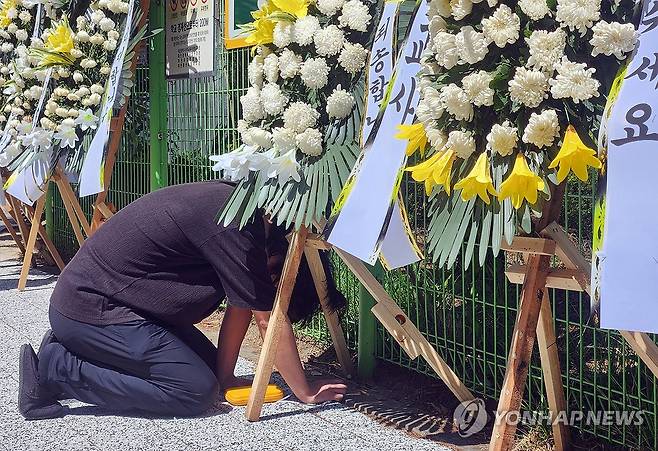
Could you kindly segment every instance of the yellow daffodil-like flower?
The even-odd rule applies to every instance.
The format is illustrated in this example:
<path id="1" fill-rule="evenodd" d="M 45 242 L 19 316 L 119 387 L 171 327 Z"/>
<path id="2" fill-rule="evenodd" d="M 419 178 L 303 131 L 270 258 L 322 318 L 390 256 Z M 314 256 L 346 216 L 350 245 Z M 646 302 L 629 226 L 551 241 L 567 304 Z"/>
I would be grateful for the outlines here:
<path id="1" fill-rule="evenodd" d="M 456 158 L 456 154 L 453 150 L 450 149 L 437 153 L 427 160 L 415 166 L 406 169 L 406 171 L 411 172 L 412 178 L 416 181 L 425 183 L 426 194 L 430 195 L 434 185 L 444 186 L 445 191 L 449 195 L 451 190 L 450 181 L 451 173 L 453 164 Z"/>
<path id="2" fill-rule="evenodd" d="M 478 158 L 473 168 L 467 176 L 455 184 L 455 189 L 462 189 L 461 196 L 465 202 L 477 195 L 488 205 L 490 202 L 489 194 L 497 195 L 491 178 L 490 167 L 486 152 L 482 152 Z"/>
<path id="3" fill-rule="evenodd" d="M 557 177 L 558 184 L 563 182 L 571 170 L 576 176 L 582 181 L 588 181 L 588 167 L 590 166 L 600 170 L 602 163 L 595 155 L 595 151 L 584 144 L 573 126 L 569 125 L 564 137 L 562 146 L 558 154 L 549 166 L 550 170 L 559 166 Z"/>
<path id="4" fill-rule="evenodd" d="M 501 184 L 498 196 L 501 201 L 511 196 L 512 205 L 517 209 L 520 208 L 525 198 L 531 204 L 536 203 L 538 195 L 538 190 L 543 190 L 545 186 L 544 181 L 530 170 L 525 158 L 522 154 L 517 154 L 512 172 L 505 181 Z"/>
<path id="5" fill-rule="evenodd" d="M 422 123 L 417 123 L 410 125 L 398 125 L 399 133 L 394 137 L 401 140 L 409 140 L 405 151 L 407 156 L 413 155 L 419 149 L 421 157 L 424 156 L 428 141 L 425 129 Z"/>
<path id="6" fill-rule="evenodd" d="M 262 18 L 257 20 L 252 24 L 254 28 L 245 40 L 248 45 L 260 45 L 269 44 L 273 42 L 273 35 L 275 26 L 275 22 L 266 18 Z"/>
<path id="7" fill-rule="evenodd" d="M 9 16 L 9 12 L 11 9 L 15 9 L 17 5 L 16 0 L 5 0 L 0 3 L 0 28 L 4 29 L 8 27 L 12 23 L 12 19 Z"/>
<path id="8" fill-rule="evenodd" d="M 297 18 L 301 18 L 307 16 L 308 12 L 308 8 L 310 3 L 308 0 L 272 0 L 272 3 L 283 12 L 293 15 Z"/>
<path id="9" fill-rule="evenodd" d="M 63 20 L 57 24 L 52 32 L 48 37 L 44 45 L 45 49 L 51 52 L 70 54 L 74 47 L 74 43 L 73 38 L 74 34 L 67 21 Z"/>
<path id="10" fill-rule="evenodd" d="M 272 3 L 272 0 L 270 0 L 259 9 L 251 12 L 251 14 L 254 20 L 263 19 L 261 18 L 266 18 L 271 14 L 280 10 L 277 6 Z"/>

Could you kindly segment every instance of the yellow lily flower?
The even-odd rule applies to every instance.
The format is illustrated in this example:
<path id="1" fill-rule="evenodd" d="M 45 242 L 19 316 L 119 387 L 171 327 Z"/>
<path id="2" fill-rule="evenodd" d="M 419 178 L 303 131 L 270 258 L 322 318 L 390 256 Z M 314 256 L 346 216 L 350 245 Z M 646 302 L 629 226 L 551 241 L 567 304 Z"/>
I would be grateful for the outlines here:
<path id="1" fill-rule="evenodd" d="M 465 202 L 477 195 L 488 205 L 490 202 L 489 194 L 497 195 L 491 178 L 490 167 L 486 152 L 482 152 L 478 158 L 473 168 L 467 176 L 455 184 L 455 189 L 462 189 L 461 196 Z"/>
<path id="2" fill-rule="evenodd" d="M 254 20 L 262 19 L 267 17 L 274 12 L 279 11 L 278 7 L 272 3 L 272 0 L 270 0 L 259 9 L 251 12 L 251 14 Z"/>
<path id="3" fill-rule="evenodd" d="M 449 195 L 451 190 L 450 183 L 450 177 L 453 164 L 456 158 L 454 151 L 449 149 L 435 154 L 427 160 L 415 166 L 406 169 L 407 172 L 411 172 L 412 178 L 416 181 L 425 183 L 426 194 L 430 195 L 434 185 L 444 186 L 447 194 Z"/>
<path id="4" fill-rule="evenodd" d="M 273 36 L 275 25 L 274 21 L 264 18 L 262 18 L 257 20 L 253 23 L 254 29 L 245 40 L 248 45 L 260 45 L 269 44 L 273 42 Z"/>
<path id="5" fill-rule="evenodd" d="M 498 196 L 501 201 L 511 196 L 513 206 L 517 209 L 521 207 L 524 199 L 527 199 L 530 204 L 535 204 L 538 197 L 538 190 L 543 190 L 545 186 L 544 181 L 538 176 L 531 171 L 524 156 L 519 153 L 516 157 L 515 163 L 512 172 L 505 181 L 501 184 Z"/>
<path id="6" fill-rule="evenodd" d="M 63 20 L 57 24 L 53 31 L 48 37 L 44 46 L 46 50 L 53 52 L 70 54 L 74 47 L 73 36 L 73 32 L 69 25 L 67 20 Z"/>
<path id="7" fill-rule="evenodd" d="M 272 3 L 283 12 L 291 14 L 297 18 L 301 18 L 307 16 L 308 12 L 308 8 L 310 3 L 308 0 L 272 0 Z"/>
<path id="8" fill-rule="evenodd" d="M 573 171 L 576 176 L 582 181 L 588 181 L 588 165 L 597 169 L 602 168 L 602 163 L 595 155 L 595 151 L 584 144 L 573 126 L 569 125 L 565 134 L 561 148 L 554 160 L 550 163 L 549 168 L 553 169 L 559 166 L 557 177 L 558 183 L 562 183 L 570 171 Z"/>
<path id="9" fill-rule="evenodd" d="M 12 23 L 12 19 L 9 16 L 9 12 L 12 8 L 16 8 L 17 4 L 16 0 L 5 0 L 0 3 L 0 28 L 4 29 L 8 27 Z"/>
<path id="10" fill-rule="evenodd" d="M 401 140 L 408 140 L 408 143 L 405 152 L 407 156 L 413 155 L 418 150 L 420 150 L 421 157 L 423 157 L 428 143 L 428 139 L 424 127 L 422 123 L 416 123 L 411 125 L 398 125 L 397 128 L 400 132 L 394 137 Z"/>

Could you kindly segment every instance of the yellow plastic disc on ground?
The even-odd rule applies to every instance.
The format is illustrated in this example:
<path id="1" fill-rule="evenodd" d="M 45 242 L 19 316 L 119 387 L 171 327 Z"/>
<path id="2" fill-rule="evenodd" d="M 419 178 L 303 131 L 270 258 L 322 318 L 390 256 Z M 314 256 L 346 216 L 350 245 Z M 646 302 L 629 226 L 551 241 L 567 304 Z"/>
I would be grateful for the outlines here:
<path id="1" fill-rule="evenodd" d="M 236 387 L 228 389 L 224 393 L 226 401 L 234 406 L 244 406 L 247 404 L 251 389 L 251 386 L 245 386 L 241 387 Z M 283 390 L 274 384 L 269 384 L 265 394 L 265 403 L 275 402 L 282 399 L 284 396 Z"/>

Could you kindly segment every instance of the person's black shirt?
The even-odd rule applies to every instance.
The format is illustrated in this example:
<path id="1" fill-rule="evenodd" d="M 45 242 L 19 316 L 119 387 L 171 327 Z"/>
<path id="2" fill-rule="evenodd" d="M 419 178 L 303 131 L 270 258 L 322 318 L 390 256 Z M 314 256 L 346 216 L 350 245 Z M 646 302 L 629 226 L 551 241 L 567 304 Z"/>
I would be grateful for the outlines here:
<path id="1" fill-rule="evenodd" d="M 276 291 L 267 269 L 266 242 L 263 220 L 256 220 L 239 231 L 236 223 L 225 227 L 215 222 L 216 213 L 227 201 L 233 189 L 232 185 L 215 181 L 168 187 L 144 196 L 121 210 L 94 233 L 84 244 L 62 273 L 51 298 L 51 306 L 68 318 L 87 323 L 101 325 L 125 322 L 139 317 L 150 318 L 173 325 L 192 324 L 200 321 L 212 312 L 226 296 L 229 305 L 263 311 L 271 310 Z"/>

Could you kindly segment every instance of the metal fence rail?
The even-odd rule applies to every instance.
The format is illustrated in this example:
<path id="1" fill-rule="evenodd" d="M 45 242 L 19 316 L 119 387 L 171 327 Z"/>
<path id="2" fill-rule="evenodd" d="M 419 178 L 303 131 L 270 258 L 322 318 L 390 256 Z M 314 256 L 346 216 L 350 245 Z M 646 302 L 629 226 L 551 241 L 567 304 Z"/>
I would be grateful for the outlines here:
<path id="1" fill-rule="evenodd" d="M 496 399 L 502 384 L 519 295 L 519 287 L 507 283 L 504 275 L 505 258 L 502 254 L 496 258 L 490 258 L 484 268 L 459 262 L 452 269 L 438 268 L 427 261 L 384 275 L 384 286 L 474 393 Z M 589 323 L 589 303 L 587 297 L 579 293 L 550 290 L 565 391 L 570 410 L 597 411 L 645 410 L 644 424 L 621 426 L 579 425 L 580 430 L 627 447 L 658 449 L 658 382 L 617 333 L 596 328 Z M 167 153 L 157 157 L 167 165 L 168 184 L 206 180 L 215 176 L 210 167 L 208 156 L 233 150 L 238 142 L 236 127 L 239 116 L 239 97 L 247 87 L 246 70 L 249 59 L 249 50 L 227 51 L 218 43 L 214 77 L 167 82 Z M 148 69 L 143 66 L 138 69 L 136 91 L 131 100 L 129 120 L 116 166 L 109 199 L 119 208 L 150 191 L 152 173 L 148 131 L 150 108 Z M 587 256 L 591 245 L 593 185 L 568 184 L 561 222 Z M 335 270 L 338 285 L 351 303 L 343 322 L 350 347 L 356 347 L 357 340 L 359 284 L 346 268 L 338 265 Z M 61 201 L 55 191 L 49 217 L 49 226 L 57 245 L 64 255 L 71 256 L 77 247 Z M 422 360 L 410 361 L 379 325 L 375 351 L 377 358 L 433 376 L 433 372 Z M 421 186 L 406 182 L 404 186 L 412 228 L 421 238 L 427 227 L 426 199 Z M 539 359 L 536 352 L 529 373 L 524 408 L 543 411 L 547 408 Z M 327 341 L 329 335 L 322 318 L 318 317 L 302 332 L 317 339 Z M 83 208 L 90 215 L 91 199 L 83 199 Z M 406 0 L 404 10 L 409 11 L 414 2 Z M 217 37 L 222 35 L 221 27 L 217 26 Z M 406 26 L 406 20 L 401 20 L 401 30 Z M 222 11 L 217 24 L 223 23 Z"/>

